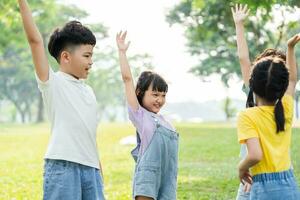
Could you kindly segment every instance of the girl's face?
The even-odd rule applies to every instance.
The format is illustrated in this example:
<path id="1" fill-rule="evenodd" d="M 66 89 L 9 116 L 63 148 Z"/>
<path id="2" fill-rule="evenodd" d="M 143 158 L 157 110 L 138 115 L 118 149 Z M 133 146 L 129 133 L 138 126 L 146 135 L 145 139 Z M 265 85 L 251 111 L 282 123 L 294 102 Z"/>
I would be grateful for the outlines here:
<path id="1" fill-rule="evenodd" d="M 152 86 L 150 86 L 147 91 L 146 90 L 142 101 L 143 107 L 149 111 L 154 113 L 158 113 L 164 104 L 165 104 L 166 92 L 153 91 L 152 88 Z"/>

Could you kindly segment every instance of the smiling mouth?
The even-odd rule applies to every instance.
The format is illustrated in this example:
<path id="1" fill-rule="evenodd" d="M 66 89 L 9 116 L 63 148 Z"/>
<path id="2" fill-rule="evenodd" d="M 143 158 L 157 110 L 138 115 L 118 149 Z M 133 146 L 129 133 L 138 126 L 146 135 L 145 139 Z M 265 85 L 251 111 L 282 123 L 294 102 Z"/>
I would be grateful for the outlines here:
<path id="1" fill-rule="evenodd" d="M 159 109 L 160 107 L 160 105 L 154 105 L 154 107 Z"/>

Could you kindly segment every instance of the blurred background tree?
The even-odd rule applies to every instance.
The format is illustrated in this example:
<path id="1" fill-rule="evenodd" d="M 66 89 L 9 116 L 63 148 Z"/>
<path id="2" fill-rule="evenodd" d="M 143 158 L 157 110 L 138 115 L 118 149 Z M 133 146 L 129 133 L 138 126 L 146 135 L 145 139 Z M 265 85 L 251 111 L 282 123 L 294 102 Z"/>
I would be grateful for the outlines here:
<path id="1" fill-rule="evenodd" d="M 15 0 L 2 0 L 0 3 L 0 63 L 0 110 L 2 108 L 0 120 L 19 121 L 24 122 L 40 122 L 44 121 L 44 107 L 40 92 L 38 91 L 31 57 L 31 53 L 22 27 L 21 20 Z M 116 117 L 111 117 L 112 113 L 116 113 L 117 105 L 124 105 L 123 85 L 120 81 L 121 76 L 119 71 L 116 49 L 109 45 L 107 47 L 95 50 L 93 72 L 88 80 L 94 89 L 99 103 L 100 117 L 105 116 L 109 119 L 115 119 Z M 46 50 L 47 49 L 48 39 L 56 27 L 62 27 L 67 21 L 74 20 L 82 21 L 88 17 L 88 13 L 74 5 L 68 5 L 62 4 L 57 1 L 41 0 L 28 0 L 35 20 L 43 38 Z M 104 45 L 108 35 L 108 28 L 101 23 L 88 25 L 97 37 L 97 44 Z M 147 65 L 151 65 L 150 57 L 147 55 L 135 55 L 130 58 L 133 65 L 138 63 Z M 54 59 L 48 54 L 50 65 L 56 69 L 58 65 Z M 139 71 L 141 66 L 136 66 L 134 71 Z M 1 107 L 1 102 L 5 105 Z"/>
<path id="2" fill-rule="evenodd" d="M 250 57 L 252 61 L 255 56 L 267 48 L 275 48 L 285 51 L 288 38 L 295 34 L 300 32 L 300 27 L 299 18 L 295 17 L 295 14 L 300 11 L 300 1 L 296 0 L 241 0 L 237 1 L 231 0 L 183 0 L 169 11 L 166 18 L 170 25 L 179 25 L 183 27 L 185 31 L 185 36 L 187 39 L 187 48 L 191 56 L 197 57 L 199 61 L 196 66 L 191 67 L 190 72 L 204 79 L 213 74 L 218 74 L 226 87 L 229 87 L 229 81 L 235 77 L 241 78 L 241 74 L 236 51 L 236 40 L 234 23 L 232 18 L 231 7 L 238 3 L 243 4 L 247 4 L 251 11 L 248 17 L 244 22 L 247 42 L 249 47 Z M 298 58 L 300 56 L 299 51 L 297 51 Z M 296 100 L 299 98 L 297 94 Z"/>

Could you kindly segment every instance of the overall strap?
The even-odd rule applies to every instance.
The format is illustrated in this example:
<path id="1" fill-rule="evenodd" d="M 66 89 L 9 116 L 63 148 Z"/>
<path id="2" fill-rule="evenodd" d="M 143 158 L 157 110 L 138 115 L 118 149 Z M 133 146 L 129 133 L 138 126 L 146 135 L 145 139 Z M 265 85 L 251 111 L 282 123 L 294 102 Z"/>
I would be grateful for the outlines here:
<path id="1" fill-rule="evenodd" d="M 155 125 L 157 127 L 161 126 L 160 125 L 159 121 L 156 116 L 153 115 L 155 114 L 151 114 L 152 117 Z"/>

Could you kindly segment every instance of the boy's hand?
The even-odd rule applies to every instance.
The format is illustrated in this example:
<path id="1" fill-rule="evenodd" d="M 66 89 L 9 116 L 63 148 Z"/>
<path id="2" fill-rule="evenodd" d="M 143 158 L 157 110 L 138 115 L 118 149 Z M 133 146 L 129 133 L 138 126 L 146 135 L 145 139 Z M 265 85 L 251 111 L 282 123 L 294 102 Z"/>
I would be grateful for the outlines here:
<path id="1" fill-rule="evenodd" d="M 244 185 L 247 183 L 251 185 L 253 183 L 251 174 L 250 173 L 248 168 L 247 170 L 239 168 L 239 176 L 240 182 Z"/>
<path id="2" fill-rule="evenodd" d="M 289 48 L 294 48 L 294 47 L 300 40 L 300 34 L 297 34 L 295 35 L 291 38 L 288 40 L 287 44 Z"/>
<path id="3" fill-rule="evenodd" d="M 248 15 L 250 11 L 247 7 L 247 5 L 244 5 L 244 7 L 240 4 L 236 4 L 234 9 L 233 6 L 231 9 L 233 17 L 235 24 L 242 23 L 244 20 Z"/>
<path id="4" fill-rule="evenodd" d="M 130 42 L 125 43 L 126 35 L 127 35 L 127 31 L 124 32 L 120 31 L 116 36 L 116 40 L 119 51 L 124 52 L 126 52 L 130 44 Z"/>

